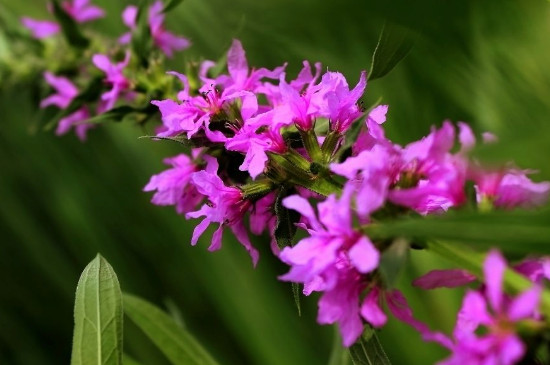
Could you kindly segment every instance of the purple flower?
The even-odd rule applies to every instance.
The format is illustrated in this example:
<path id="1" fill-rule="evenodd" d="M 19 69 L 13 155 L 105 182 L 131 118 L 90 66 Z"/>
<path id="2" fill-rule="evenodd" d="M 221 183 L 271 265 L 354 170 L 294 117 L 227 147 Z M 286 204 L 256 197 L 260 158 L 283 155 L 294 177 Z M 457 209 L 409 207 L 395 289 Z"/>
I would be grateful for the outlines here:
<path id="1" fill-rule="evenodd" d="M 359 295 L 365 287 L 361 275 L 371 272 L 377 268 L 380 254 L 368 238 L 353 228 L 351 205 L 352 189 L 344 189 L 342 196 L 339 200 L 333 195 L 327 197 L 325 201 L 318 204 L 318 217 L 307 200 L 298 195 L 289 196 L 283 200 L 283 206 L 298 211 L 308 223 L 299 225 L 307 230 L 310 236 L 303 239 L 294 246 L 284 248 L 279 255 L 280 259 L 292 267 L 288 273 L 279 278 L 283 280 L 304 283 L 304 292 L 307 296 L 313 291 L 324 291 L 319 303 L 318 322 L 324 324 L 338 322 L 345 346 L 350 346 L 362 332 L 363 326 L 359 313 Z"/>
<path id="2" fill-rule="evenodd" d="M 195 218 L 204 217 L 204 219 L 198 224 L 193 233 L 191 244 L 195 245 L 200 237 L 211 223 L 218 223 L 219 225 L 213 235 L 211 244 L 208 249 L 214 251 L 221 248 L 223 231 L 224 227 L 228 226 L 251 256 L 254 266 L 256 265 L 259 257 L 259 253 L 252 245 L 250 241 L 245 227 L 243 221 L 244 216 L 251 206 L 251 202 L 243 198 L 242 193 L 238 188 L 226 186 L 217 174 L 218 164 L 215 158 L 208 156 L 203 157 L 207 162 L 207 166 L 205 170 L 197 172 L 191 175 L 191 182 L 196 187 L 197 191 L 208 199 L 209 203 L 202 206 L 198 211 L 186 213 L 186 218 Z"/>
<path id="3" fill-rule="evenodd" d="M 164 171 L 157 175 L 153 175 L 148 183 L 144 188 L 144 191 L 156 191 L 151 201 L 154 204 L 163 206 L 166 205 L 174 205 L 179 214 L 187 213 L 193 210 L 202 199 L 203 197 L 191 182 L 191 175 L 199 170 L 196 164 L 187 155 L 181 154 L 174 157 L 165 159 L 164 163 L 173 167 Z"/>
<path id="4" fill-rule="evenodd" d="M 83 23 L 97 19 L 105 15 L 104 11 L 100 8 L 93 5 L 89 5 L 89 0 L 73 0 L 72 2 L 68 1 L 64 1 L 62 4 L 63 9 L 78 23 Z M 60 25 L 57 22 L 36 20 L 28 17 L 23 17 L 21 20 L 23 25 L 30 30 L 33 36 L 38 39 L 42 39 L 47 38 L 58 33 L 61 29 Z"/>
<path id="5" fill-rule="evenodd" d="M 532 171 L 524 170 L 511 169 L 494 172 L 486 172 L 479 169 L 471 173 L 474 181 L 476 190 L 478 203 L 487 200 L 497 207 L 507 209 L 518 207 L 527 208 L 532 208 L 542 205 L 547 201 L 550 190 L 550 182 L 545 182 L 535 183 L 526 176 Z"/>
<path id="6" fill-rule="evenodd" d="M 106 55 L 100 54 L 95 54 L 92 59 L 94 65 L 105 73 L 105 77 L 104 82 L 108 85 L 112 87 L 110 91 L 103 93 L 101 97 L 102 102 L 99 107 L 100 112 L 104 112 L 112 109 L 122 93 L 127 92 L 130 86 L 129 80 L 124 76 L 123 71 L 129 64 L 130 52 L 126 52 L 124 60 L 118 63 L 112 63 Z M 126 96 L 132 96 L 128 92 Z"/>
<path id="7" fill-rule="evenodd" d="M 452 351 L 451 356 L 439 364 L 452 365 L 470 364 L 475 365 L 494 364 L 511 365 L 516 363 L 524 356 L 526 349 L 521 339 L 516 334 L 516 323 L 526 319 L 534 320 L 540 298 L 541 288 L 537 285 L 513 298 L 508 297 L 503 290 L 503 278 L 507 263 L 498 251 L 491 251 L 487 257 L 484 264 L 485 289 L 483 293 L 476 291 L 468 291 L 464 299 L 453 334 L 454 340 L 437 341 Z M 481 326 L 487 330 L 483 334 L 478 334 Z"/>
<path id="8" fill-rule="evenodd" d="M 72 2 L 68 1 L 63 1 L 62 5 L 65 11 L 74 19 L 78 22 L 82 23 L 94 20 L 105 16 L 104 10 L 96 6 L 89 4 L 90 0 L 73 0 Z"/>
<path id="9" fill-rule="evenodd" d="M 169 99 L 165 100 L 153 100 L 151 103 L 159 107 L 165 129 L 157 135 L 164 137 L 177 135 L 182 133 L 186 133 L 188 138 L 192 137 L 200 131 L 203 131 L 208 139 L 213 142 L 225 142 L 229 139 L 222 132 L 210 129 L 211 120 L 215 117 L 220 120 L 227 120 L 230 107 L 232 103 L 240 98 L 241 102 L 241 111 L 242 118 L 249 118 L 257 109 L 256 97 L 253 93 L 245 91 L 238 91 L 230 94 L 224 93 L 220 94 L 219 90 L 212 85 L 203 85 L 199 91 L 200 95 L 194 96 L 189 96 L 189 86 L 187 78 L 183 75 L 174 72 L 170 73 L 180 78 L 185 88 L 177 94 L 181 103 Z"/>
<path id="10" fill-rule="evenodd" d="M 64 77 L 58 77 L 49 72 L 45 72 L 44 76 L 48 84 L 56 90 L 56 93 L 42 100 L 40 104 L 41 109 L 53 104 L 61 109 L 66 109 L 69 105 L 78 94 L 78 90 L 74 84 L 68 79 Z M 87 107 L 84 106 L 63 118 L 59 122 L 56 131 L 57 136 L 67 133 L 74 125 L 76 134 L 82 141 L 86 139 L 86 133 L 88 129 L 93 128 L 93 125 L 88 123 L 79 123 L 91 118 Z"/>
<path id="11" fill-rule="evenodd" d="M 33 18 L 23 17 L 21 20 L 22 24 L 28 29 L 29 29 L 34 37 L 38 39 L 44 39 L 56 34 L 60 31 L 60 27 L 58 23 L 51 21 L 44 21 L 32 19 Z"/>
<path id="12" fill-rule="evenodd" d="M 168 57 L 172 57 L 174 51 L 181 51 L 187 49 L 191 44 L 187 38 L 176 35 L 164 29 L 163 25 L 164 21 L 164 15 L 162 11 L 164 7 L 162 1 L 157 1 L 149 7 L 149 27 L 154 44 Z M 127 6 L 123 12 L 122 17 L 124 24 L 129 27 L 132 31 L 136 29 L 137 23 L 136 25 L 138 9 L 136 6 Z M 120 37 L 119 41 L 123 44 L 129 43 L 131 39 L 131 32 L 129 32 Z"/>
<path id="13" fill-rule="evenodd" d="M 321 104 L 320 114 L 325 117 L 329 118 L 331 125 L 331 130 L 341 133 L 343 133 L 348 129 L 352 122 L 358 118 L 362 113 L 357 104 L 365 89 L 367 84 L 366 77 L 366 73 L 363 71 L 360 76 L 359 82 L 354 89 L 350 91 L 346 79 L 341 73 L 335 72 L 328 72 L 323 75 L 320 85 L 321 89 L 328 90 L 324 92 L 325 102 Z"/>
<path id="14" fill-rule="evenodd" d="M 208 62 L 200 73 L 203 74 L 203 82 L 208 83 L 214 83 L 223 86 L 225 93 L 231 93 L 237 91 L 248 91 L 256 93 L 260 93 L 269 94 L 269 92 L 261 81 L 263 78 L 278 79 L 284 71 L 286 64 L 271 70 L 263 68 L 249 70 L 249 68 L 245 53 L 241 43 L 239 40 L 234 39 L 232 45 L 227 54 L 227 66 L 229 75 L 221 75 L 214 80 L 209 79 L 204 76 L 209 68 L 214 65 Z"/>
<path id="15" fill-rule="evenodd" d="M 439 130 L 434 130 L 426 137 L 419 141 L 409 144 L 402 150 L 401 157 L 403 165 L 395 188 L 390 191 L 388 199 L 394 203 L 408 207 L 422 214 L 443 212 L 454 206 L 462 204 L 465 200 L 464 186 L 466 177 L 467 167 L 466 161 L 460 156 L 452 156 L 449 151 L 453 147 L 455 135 L 453 126 L 449 122 L 445 122 Z"/>

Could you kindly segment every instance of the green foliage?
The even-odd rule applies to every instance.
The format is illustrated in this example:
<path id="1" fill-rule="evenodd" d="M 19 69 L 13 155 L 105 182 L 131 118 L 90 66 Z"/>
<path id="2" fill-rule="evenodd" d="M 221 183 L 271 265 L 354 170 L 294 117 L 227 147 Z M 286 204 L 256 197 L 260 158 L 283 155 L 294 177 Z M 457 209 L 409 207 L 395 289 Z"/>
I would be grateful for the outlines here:
<path id="1" fill-rule="evenodd" d="M 128 294 L 124 294 L 124 310 L 127 316 L 137 325 L 174 365 L 216 365 L 218 364 L 187 331 L 178 325 L 171 317 L 155 306 L 142 299 Z"/>
<path id="2" fill-rule="evenodd" d="M 143 66 L 147 66 L 149 58 L 153 45 L 153 41 L 149 25 L 149 6 L 152 1 L 150 0 L 142 0 L 139 5 L 136 20 L 136 29 L 132 32 L 131 44 L 134 54 L 139 58 L 140 62 Z"/>
<path id="3" fill-rule="evenodd" d="M 99 253 L 94 260 L 84 269 L 77 286 L 74 314 L 75 322 L 71 365 L 120 365 L 122 361 L 122 340 L 123 328 L 122 295 L 117 277 L 112 267 Z"/>
<path id="4" fill-rule="evenodd" d="M 550 209 L 530 211 L 495 211 L 486 213 L 476 212 L 450 212 L 441 216 L 406 218 L 393 221 L 382 222 L 367 228 L 368 233 L 371 237 L 386 238 L 403 236 L 412 239 L 429 240 L 433 239 L 448 240 L 474 245 L 481 248 L 497 247 L 505 252 L 519 254 L 537 253 L 542 254 L 550 254 L 550 225 Z"/>
<path id="5" fill-rule="evenodd" d="M 368 76 L 368 80 L 372 80 L 383 77 L 393 69 L 410 51 L 414 43 L 412 32 L 408 29 L 399 25 L 391 23 L 385 23 L 381 33 L 375 50 L 373 54 L 371 66 Z"/>
<path id="6" fill-rule="evenodd" d="M 359 339 L 355 344 L 351 346 L 349 350 L 353 365 L 392 365 L 379 341 L 375 331 L 372 327 L 367 326 Z"/>
<path id="7" fill-rule="evenodd" d="M 165 5 L 162 11 L 165 13 L 167 13 L 173 10 L 183 2 L 183 0 L 167 0 L 166 2 L 165 0 Z"/>

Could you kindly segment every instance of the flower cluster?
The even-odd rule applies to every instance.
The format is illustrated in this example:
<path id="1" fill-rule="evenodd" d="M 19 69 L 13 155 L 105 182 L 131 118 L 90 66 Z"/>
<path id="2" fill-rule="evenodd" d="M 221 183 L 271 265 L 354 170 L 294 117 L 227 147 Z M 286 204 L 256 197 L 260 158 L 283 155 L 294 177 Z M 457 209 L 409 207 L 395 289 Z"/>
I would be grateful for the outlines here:
<path id="1" fill-rule="evenodd" d="M 256 265 L 260 256 L 249 236 L 269 232 L 272 251 L 290 270 L 278 278 L 303 285 L 303 294 L 320 293 L 318 323 L 339 325 L 344 346 L 354 345 L 366 325 L 380 329 L 387 321 L 386 311 L 416 329 L 426 341 L 438 342 L 453 353 L 443 364 L 516 364 L 526 354 L 527 346 L 518 332 L 525 325 L 540 326 L 542 315 L 538 304 L 544 280 L 550 277 L 550 264 L 544 259 L 526 261 L 513 268 L 534 284 L 515 298 L 503 292 L 504 259 L 498 251 L 491 251 L 486 260 L 482 287 L 466 294 L 452 338 L 432 330 L 414 317 L 405 297 L 384 272 L 382 257 L 410 248 L 410 242 L 369 237 L 368 230 L 381 221 L 411 215 L 439 215 L 468 206 L 483 211 L 496 209 L 531 208 L 544 204 L 550 192 L 550 182 L 534 182 L 527 176 L 532 172 L 512 166 L 487 168 L 469 156 L 477 140 L 468 124 L 445 121 L 420 140 L 401 146 L 388 139 L 383 127 L 390 107 L 378 104 L 366 111 L 361 100 L 368 84 L 366 71 L 359 73 L 357 82 L 350 85 L 341 72 L 321 71 L 321 64 L 304 61 L 301 71 L 294 77 L 287 75 L 285 64 L 272 69 L 250 67 L 240 40 L 233 41 L 224 66 L 207 60 L 187 73 L 165 72 L 161 60 L 189 47 L 191 42 L 164 29 L 164 6 L 159 0 L 149 6 L 127 6 L 121 18 L 130 31 L 100 50 L 94 41 L 64 75 L 45 71 L 45 80 L 56 92 L 42 100 L 40 107 L 59 107 L 57 134 L 67 133 L 72 127 L 82 140 L 98 118 L 120 118 L 133 114 L 143 123 L 159 111 L 162 124 L 155 129 L 155 139 L 169 139 L 184 143 L 186 152 L 164 160 L 169 168 L 152 177 L 143 190 L 153 192 L 152 204 L 170 206 L 187 219 L 199 219 L 190 242 L 194 246 L 212 224 L 214 228 L 208 250 L 220 250 L 225 229 L 232 232 Z M 465 270 L 436 270 L 413 282 L 423 289 L 471 284 L 480 278 Z M 64 14 L 59 20 L 73 24 L 91 21 L 106 14 L 87 0 L 73 0 L 53 9 Z M 24 18 L 23 23 L 37 39 L 48 38 L 66 29 L 58 23 Z M 141 44 L 153 44 L 161 53 L 142 54 Z M 302 229 L 305 237 L 292 244 L 296 228 Z M 482 143 L 492 143 L 497 138 L 485 132 Z"/>
<path id="2" fill-rule="evenodd" d="M 482 208 L 506 209 L 542 205 L 550 190 L 550 182 L 534 183 L 527 176 L 527 172 L 507 167 L 497 171 L 484 168 L 467 155 L 476 143 L 474 134 L 467 124 L 458 122 L 458 130 L 448 121 L 420 140 L 402 147 L 387 139 L 383 128 L 388 110 L 388 105 L 377 106 L 362 120 L 364 113 L 359 101 L 366 89 L 366 74 L 361 72 L 357 85 L 351 89 L 341 72 L 327 72 L 322 75 L 318 63 L 313 67 L 306 61 L 297 77 L 288 81 L 284 65 L 273 70 L 250 69 L 241 42 L 234 41 L 227 58 L 228 74 L 210 75 L 213 63 L 207 61 L 202 65 L 199 76 L 203 86 L 193 91 L 185 75 L 171 73 L 182 81 L 183 88 L 174 99 L 152 101 L 161 111 L 163 125 L 158 130 L 158 137 L 169 138 L 183 137 L 202 150 L 193 160 L 188 159 L 169 170 L 153 177 L 145 190 L 156 190 L 152 203 L 163 205 L 175 205 L 178 212 L 189 218 L 205 217 L 193 233 L 193 245 L 211 222 L 219 224 L 213 236 L 210 251 L 221 247 L 220 237 L 224 226 L 230 228 L 257 264 L 257 252 L 251 245 L 243 222 L 246 214 L 257 215 L 260 202 L 268 201 L 272 206 L 260 211 L 272 232 L 279 219 L 275 200 L 281 201 L 279 209 L 298 212 L 301 218 L 293 223 L 307 232 L 307 236 L 294 246 L 283 247 L 278 255 L 291 269 L 279 279 L 304 284 L 305 296 L 314 291 L 322 292 L 319 304 L 318 323 L 339 323 L 344 345 L 349 346 L 361 335 L 365 322 L 374 327 L 382 327 L 388 319 L 381 306 L 385 302 L 393 315 L 417 329 L 426 340 L 450 343 L 443 334 L 431 332 L 426 325 L 414 319 L 403 295 L 384 280 L 379 271 L 380 257 L 391 246 L 391 242 L 370 240 L 364 229 L 384 216 L 396 217 L 413 212 L 421 215 L 441 214 L 451 209 L 458 209 L 472 199 Z M 347 141 L 347 133 L 353 125 L 361 128 L 356 141 Z M 466 184 L 473 184 L 477 193 L 475 197 L 466 195 Z M 463 272 L 463 283 L 475 277 Z M 205 202 L 199 210 L 191 211 L 201 200 Z M 485 133 L 484 140 L 490 142 L 495 138 Z M 311 204 L 317 202 L 317 213 Z M 262 231 L 249 227 L 255 233 Z"/>
<path id="3" fill-rule="evenodd" d="M 165 75 L 159 77 L 155 66 L 159 68 L 158 56 L 152 55 L 154 64 L 145 67 L 136 59 L 144 56 L 130 44 L 133 37 L 151 37 L 153 45 L 167 57 L 172 57 L 175 52 L 187 49 L 191 42 L 166 30 L 163 25 L 164 20 L 163 3 L 159 0 L 148 7 L 140 10 L 137 6 L 129 6 L 123 11 L 122 20 L 131 30 L 110 43 L 105 44 L 105 38 L 100 42 L 86 42 L 89 47 L 86 53 L 68 54 L 65 66 L 59 67 L 67 76 L 54 74 L 50 70 L 44 73 L 45 81 L 57 92 L 43 100 L 40 106 L 44 108 L 51 105 L 63 110 L 58 115 L 56 134 L 66 134 L 73 126 L 80 140 L 86 139 L 86 131 L 94 126 L 89 120 L 104 114 L 119 106 L 131 107 L 134 112 L 144 112 L 147 108 L 143 107 L 145 96 L 152 91 L 157 91 L 164 86 Z M 51 3 L 48 9 L 67 24 L 76 25 L 94 20 L 105 16 L 105 12 L 97 6 L 90 4 L 89 0 L 64 1 L 56 9 L 57 3 Z M 63 31 L 70 33 L 73 30 L 65 30 L 60 22 L 35 20 L 25 17 L 21 19 L 23 25 L 31 31 L 32 36 L 38 39 L 51 38 Z M 148 32 L 139 32 L 137 22 L 139 12 L 148 16 Z M 73 57 L 79 57 L 78 64 L 74 64 Z M 75 38 L 74 33 L 65 38 Z"/>

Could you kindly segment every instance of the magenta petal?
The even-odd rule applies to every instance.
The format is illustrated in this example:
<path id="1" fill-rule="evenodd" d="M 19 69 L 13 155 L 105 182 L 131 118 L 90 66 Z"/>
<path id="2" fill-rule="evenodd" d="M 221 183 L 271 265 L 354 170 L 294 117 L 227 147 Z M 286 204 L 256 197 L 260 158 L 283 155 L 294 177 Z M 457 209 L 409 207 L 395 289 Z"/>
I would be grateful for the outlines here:
<path id="1" fill-rule="evenodd" d="M 243 83 L 246 79 L 248 75 L 248 65 L 243 47 L 239 40 L 234 39 L 231 47 L 227 55 L 227 64 L 229 73 L 235 82 L 235 83 L 239 85 Z"/>
<path id="2" fill-rule="evenodd" d="M 538 309 L 542 288 L 537 285 L 532 288 L 522 293 L 513 299 L 508 309 L 508 316 L 511 321 L 516 321 L 531 317 L 536 310 Z"/>
<path id="3" fill-rule="evenodd" d="M 413 281 L 412 285 L 425 289 L 432 289 L 444 287 L 447 288 L 452 288 L 465 285 L 474 281 L 476 277 L 465 270 L 455 269 L 449 270 L 434 270 L 420 277 Z"/>
<path id="4" fill-rule="evenodd" d="M 386 116 L 388 109 L 388 105 L 379 105 L 370 112 L 368 116 L 368 119 L 373 121 L 377 123 L 378 124 L 383 124 L 386 120 Z M 383 134 L 381 137 L 384 138 Z"/>
<path id="5" fill-rule="evenodd" d="M 484 263 L 483 269 L 486 286 L 486 294 L 493 309 L 498 312 L 501 311 L 503 295 L 502 285 L 504 272 L 506 268 L 506 264 L 505 260 L 498 250 L 491 250 L 489 253 Z"/>
<path id="6" fill-rule="evenodd" d="M 320 230 L 321 228 L 316 216 L 310 204 L 307 200 L 302 197 L 298 195 L 294 195 L 287 197 L 283 200 L 283 204 L 286 208 L 295 210 L 299 212 L 303 216 L 308 219 L 309 222 L 315 230 Z"/>
<path id="7" fill-rule="evenodd" d="M 197 243 L 199 238 L 204 232 L 207 228 L 211 222 L 206 218 L 198 224 L 195 228 L 193 232 L 191 243 L 193 246 Z M 188 216 L 191 217 L 190 213 Z"/>
<path id="8" fill-rule="evenodd" d="M 501 342 L 500 346 L 500 350 L 501 350 L 499 355 L 500 359 L 499 364 L 504 365 L 512 365 L 517 363 L 523 356 L 525 352 L 525 346 L 522 342 L 518 337 L 514 335 L 509 335 L 505 340 Z"/>
<path id="9" fill-rule="evenodd" d="M 213 234 L 211 244 L 208 248 L 208 250 L 212 252 L 221 249 L 222 244 L 223 226 L 221 223 L 218 228 Z"/>
<path id="10" fill-rule="evenodd" d="M 462 145 L 461 151 L 468 151 L 475 146 L 476 140 L 474 135 L 469 125 L 463 122 L 458 122 L 457 124 L 459 128 L 459 137 L 458 137 L 461 145 Z"/>
<path id="11" fill-rule="evenodd" d="M 471 336 L 480 324 L 487 324 L 491 323 L 492 319 L 487 311 L 485 299 L 483 297 L 479 292 L 473 291 L 468 291 L 463 300 L 462 306 L 458 314 L 457 322 L 454 331 L 454 337 L 459 340 L 462 338 Z"/>
<path id="12" fill-rule="evenodd" d="M 372 271 L 377 268 L 379 261 L 380 255 L 378 251 L 373 245 L 369 239 L 365 236 L 361 236 L 361 237 L 353 246 L 349 251 L 348 254 L 351 262 L 359 272 L 363 273 L 367 273 Z"/>
<path id="13" fill-rule="evenodd" d="M 21 19 L 22 23 L 26 28 L 30 30 L 33 36 L 38 39 L 41 39 L 49 37 L 59 32 L 61 27 L 56 22 L 48 21 L 41 21 L 26 17 Z"/>
<path id="14" fill-rule="evenodd" d="M 384 326 L 387 320 L 387 317 L 383 310 L 379 307 L 380 295 L 380 290 L 376 287 L 369 292 L 365 298 L 361 307 L 361 314 L 365 320 L 373 326 L 378 328 Z"/>

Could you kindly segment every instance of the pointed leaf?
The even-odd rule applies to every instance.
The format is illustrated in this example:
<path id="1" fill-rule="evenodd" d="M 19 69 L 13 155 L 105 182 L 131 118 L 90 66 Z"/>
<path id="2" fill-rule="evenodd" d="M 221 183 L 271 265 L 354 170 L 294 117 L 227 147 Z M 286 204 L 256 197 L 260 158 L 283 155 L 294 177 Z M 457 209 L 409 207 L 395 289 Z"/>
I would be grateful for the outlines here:
<path id="1" fill-rule="evenodd" d="M 377 337 L 375 331 L 372 327 L 367 326 L 364 332 L 357 342 L 349 348 L 349 349 L 353 365 L 392 365 Z"/>
<path id="2" fill-rule="evenodd" d="M 373 54 L 370 71 L 368 76 L 368 80 L 372 80 L 383 77 L 388 73 L 408 54 L 412 47 L 414 42 L 414 38 L 410 30 L 396 24 L 386 22 L 383 28 L 377 45 Z"/>
<path id="3" fill-rule="evenodd" d="M 172 363 L 176 365 L 214 365 L 218 364 L 199 343 L 195 340 L 193 336 L 179 325 L 167 314 L 152 304 L 142 299 L 129 294 L 124 294 L 123 297 L 125 313 L 147 336 Z"/>
<path id="4" fill-rule="evenodd" d="M 166 4 L 162 11 L 164 13 L 166 13 L 174 9 L 184 1 L 182 0 L 169 0 Z"/>
<path id="5" fill-rule="evenodd" d="M 118 280 L 113 268 L 99 253 L 94 260 L 87 265 L 81 276 L 77 287 L 74 313 L 75 321 L 71 365 L 120 365 L 122 361 L 122 344 L 123 324 L 122 297 Z"/>
<path id="6" fill-rule="evenodd" d="M 84 36 L 80 31 L 79 25 L 76 22 L 60 5 L 58 0 L 52 0 L 53 9 L 53 13 L 55 17 L 60 24 L 62 32 L 68 43 L 72 46 L 76 48 L 82 49 L 87 48 L 90 43 L 89 39 Z"/>

